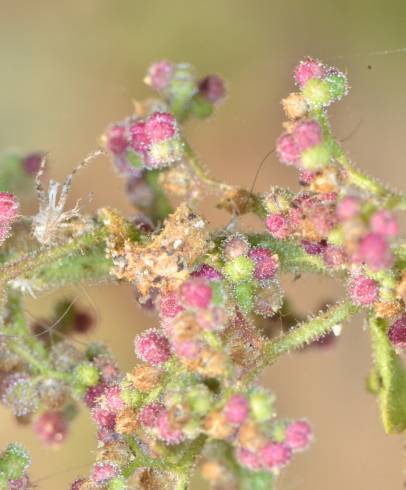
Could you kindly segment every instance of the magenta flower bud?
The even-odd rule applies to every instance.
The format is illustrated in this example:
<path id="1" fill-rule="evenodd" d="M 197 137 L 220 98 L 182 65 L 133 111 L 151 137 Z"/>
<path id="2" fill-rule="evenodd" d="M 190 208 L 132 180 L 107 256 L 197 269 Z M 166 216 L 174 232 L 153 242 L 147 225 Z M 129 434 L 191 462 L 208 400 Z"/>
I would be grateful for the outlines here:
<path id="1" fill-rule="evenodd" d="M 287 237 L 290 233 L 288 220 L 285 215 L 277 213 L 268 215 L 266 222 L 266 226 L 271 235 L 275 238 L 279 239 L 283 239 Z"/>
<path id="2" fill-rule="evenodd" d="M 278 155 L 281 162 L 287 165 L 292 165 L 296 163 L 300 158 L 300 150 L 293 136 L 288 133 L 284 133 L 278 138 L 276 146 Z"/>
<path id="3" fill-rule="evenodd" d="M 131 146 L 134 151 L 141 154 L 146 153 L 149 149 L 151 142 L 146 130 L 146 123 L 143 121 L 137 121 L 131 125 L 129 129 Z"/>
<path id="4" fill-rule="evenodd" d="M 256 247 L 249 252 L 249 257 L 254 260 L 255 263 L 254 278 L 259 281 L 264 280 L 269 280 L 273 278 L 279 266 L 278 256 L 271 251 L 270 249 L 261 247 Z"/>
<path id="5" fill-rule="evenodd" d="M 322 142 L 322 131 L 320 126 L 318 122 L 314 120 L 309 120 L 298 123 L 295 128 L 292 135 L 300 151 L 302 151 L 306 149 L 317 145 Z"/>
<path id="6" fill-rule="evenodd" d="M 102 487 L 106 486 L 110 480 L 120 475 L 120 470 L 118 466 L 114 463 L 106 461 L 97 462 L 94 466 L 91 477 L 93 483 Z"/>
<path id="7" fill-rule="evenodd" d="M 362 275 L 357 275 L 350 280 L 349 286 L 349 290 L 350 296 L 353 302 L 358 305 L 363 306 L 370 306 L 378 299 L 379 289 L 378 283 L 374 280 L 366 276 Z"/>
<path id="8" fill-rule="evenodd" d="M 108 129 L 106 134 L 107 142 L 106 144 L 108 149 L 115 155 L 120 155 L 124 153 L 127 149 L 129 143 L 128 140 L 126 127 L 122 125 L 118 124 L 114 124 Z"/>
<path id="9" fill-rule="evenodd" d="M 307 59 L 302 60 L 299 64 L 295 69 L 294 73 L 294 77 L 296 82 L 299 87 L 303 88 L 310 79 L 317 78 L 323 78 L 326 72 L 325 68 L 321 62 L 317 60 L 310 57 L 305 58 Z"/>
<path id="10" fill-rule="evenodd" d="M 41 163 L 44 157 L 44 154 L 40 152 L 35 152 L 27 155 L 23 158 L 22 163 L 23 168 L 26 173 L 31 176 L 35 176 L 38 172 L 41 166 Z"/>
<path id="11" fill-rule="evenodd" d="M 316 173 L 310 171 L 305 169 L 300 169 L 299 183 L 302 185 L 310 185 L 311 183 L 314 179 L 316 175 Z"/>
<path id="12" fill-rule="evenodd" d="M 336 214 L 337 218 L 341 221 L 345 221 L 353 218 L 357 216 L 360 212 L 361 205 L 359 199 L 355 197 L 351 196 L 347 196 L 338 203 L 336 209 Z"/>
<path id="13" fill-rule="evenodd" d="M 179 357 L 190 359 L 194 358 L 199 355 L 200 350 L 200 346 L 199 342 L 192 340 L 185 340 L 187 341 L 177 342 L 174 345 L 175 354 Z"/>
<path id="14" fill-rule="evenodd" d="M 222 78 L 217 75 L 208 75 L 199 81 L 198 84 L 199 94 L 213 103 L 217 102 L 225 96 L 226 91 L 224 82 Z"/>
<path id="15" fill-rule="evenodd" d="M 160 297 L 160 313 L 162 317 L 167 318 L 173 318 L 179 313 L 183 311 L 183 308 L 180 303 L 180 299 L 177 293 L 173 292 L 170 292 Z"/>
<path id="16" fill-rule="evenodd" d="M 176 136 L 178 131 L 176 121 L 174 117 L 169 113 L 154 112 L 156 113 L 152 114 L 145 124 L 145 133 L 150 143 L 153 144 L 165 141 L 170 139 Z"/>
<path id="17" fill-rule="evenodd" d="M 391 266 L 393 262 L 393 257 L 388 242 L 382 235 L 375 233 L 369 233 L 361 239 L 355 259 L 362 262 L 375 271 Z"/>
<path id="18" fill-rule="evenodd" d="M 169 342 L 167 338 L 156 330 L 150 329 L 145 332 L 136 338 L 135 343 L 135 350 L 138 357 L 145 362 L 152 365 L 159 365 L 169 360 L 171 353 Z"/>
<path id="19" fill-rule="evenodd" d="M 348 259 L 347 255 L 343 247 L 331 245 L 327 245 L 323 251 L 323 258 L 327 266 L 335 268 L 342 267 L 347 263 Z"/>
<path id="20" fill-rule="evenodd" d="M 171 427 L 169 417 L 167 410 L 165 410 L 157 417 L 157 424 L 158 432 L 160 439 L 167 443 L 171 445 L 173 444 L 177 444 L 181 443 L 184 439 L 184 435 L 182 431 Z"/>
<path id="21" fill-rule="evenodd" d="M 249 412 L 249 403 L 247 399 L 242 395 L 236 394 L 231 397 L 227 402 L 225 406 L 224 411 L 225 417 L 227 422 L 234 425 L 240 425 L 247 419 Z"/>
<path id="22" fill-rule="evenodd" d="M 304 450 L 308 447 L 312 439 L 312 431 L 310 425 L 305 421 L 296 421 L 289 424 L 286 429 L 284 442 L 288 447 L 294 451 Z"/>
<path id="23" fill-rule="evenodd" d="M 273 442 L 270 442 L 261 449 L 260 454 L 263 463 L 268 469 L 272 470 L 276 470 L 288 464 L 291 460 L 292 452 L 290 448 L 286 444 Z"/>
<path id="24" fill-rule="evenodd" d="M 152 88 L 158 91 L 163 91 L 167 89 L 173 75 L 174 69 L 173 65 L 170 61 L 162 60 L 150 66 L 147 76 L 146 81 Z"/>
<path id="25" fill-rule="evenodd" d="M 206 281 L 202 279 L 191 279 L 184 283 L 181 289 L 181 295 L 183 302 L 187 307 L 204 309 L 208 307 L 211 301 L 213 293 L 212 289 Z"/>
<path id="26" fill-rule="evenodd" d="M 318 255 L 322 254 L 326 246 L 326 243 L 322 241 L 320 242 L 313 242 L 305 240 L 301 241 L 303 247 L 307 254 L 312 255 Z"/>
<path id="27" fill-rule="evenodd" d="M 261 469 L 262 465 L 258 455 L 244 448 L 239 448 L 236 453 L 236 457 L 241 466 L 245 467 L 252 471 L 256 471 Z"/>
<path id="28" fill-rule="evenodd" d="M 92 417 L 99 429 L 103 429 L 112 432 L 114 431 L 116 422 L 116 416 L 114 413 L 107 409 L 96 406 L 92 411 Z"/>
<path id="29" fill-rule="evenodd" d="M 124 407 L 124 402 L 121 396 L 121 392 L 120 388 L 117 384 L 116 386 L 110 386 L 105 389 L 103 396 L 103 406 L 108 410 L 114 412 L 121 411 Z"/>
<path id="30" fill-rule="evenodd" d="M 33 484 L 30 480 L 28 476 L 29 475 L 23 475 L 22 477 L 17 479 L 11 480 L 8 481 L 8 490 L 29 490 L 33 488 L 34 488 Z"/>
<path id="31" fill-rule="evenodd" d="M 10 193 L 4 192 L 0 192 L 0 224 L 9 224 L 16 218 L 18 209 L 19 208 L 19 204 L 15 195 Z"/>
<path id="32" fill-rule="evenodd" d="M 406 349 L 406 313 L 403 313 L 402 316 L 391 325 L 388 331 L 388 337 L 390 341 L 394 346 L 404 350 Z"/>
<path id="33" fill-rule="evenodd" d="M 89 408 L 93 408 L 96 406 L 107 387 L 105 384 L 98 384 L 98 385 L 88 388 L 86 392 L 84 397 L 84 401 Z"/>
<path id="34" fill-rule="evenodd" d="M 223 279 L 223 275 L 217 270 L 213 267 L 207 264 L 201 264 L 198 268 L 198 269 L 192 272 L 191 276 L 194 277 L 204 278 L 210 280 L 221 280 Z"/>
<path id="35" fill-rule="evenodd" d="M 379 234 L 383 235 L 384 237 L 391 238 L 398 236 L 399 232 L 399 225 L 397 220 L 395 216 L 390 212 L 386 210 L 382 210 L 377 212 L 371 217 L 370 224 L 372 231 Z"/>
<path id="36" fill-rule="evenodd" d="M 64 441 L 67 435 L 68 429 L 68 425 L 63 412 L 57 411 L 46 411 L 37 420 L 34 425 L 34 431 L 43 443 L 50 446 L 58 445 Z"/>
<path id="37" fill-rule="evenodd" d="M 149 428 L 155 428 L 157 425 L 158 417 L 166 410 L 164 406 L 160 403 L 156 402 L 152 402 L 152 403 L 145 405 L 140 411 L 138 416 L 139 420 L 144 427 Z"/>

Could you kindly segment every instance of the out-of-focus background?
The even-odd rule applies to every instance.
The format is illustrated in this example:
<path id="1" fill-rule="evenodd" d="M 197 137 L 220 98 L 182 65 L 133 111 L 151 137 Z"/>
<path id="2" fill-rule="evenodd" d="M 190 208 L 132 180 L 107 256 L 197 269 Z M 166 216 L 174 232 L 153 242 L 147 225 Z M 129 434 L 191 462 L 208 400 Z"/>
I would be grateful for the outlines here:
<path id="1" fill-rule="evenodd" d="M 61 180 L 85 154 L 96 148 L 99 135 L 110 122 L 132 113 L 132 101 L 150 95 L 142 80 L 149 63 L 164 58 L 194 63 L 200 74 L 221 73 L 229 82 L 229 97 L 210 122 L 191 123 L 187 129 L 191 142 L 216 177 L 249 186 L 261 157 L 271 148 L 280 130 L 282 116 L 279 100 L 293 89 L 291 74 L 295 63 L 305 55 L 313 55 L 348 71 L 352 89 L 349 96 L 332 110 L 335 133 L 342 138 L 351 137 L 345 142 L 350 154 L 364 169 L 405 191 L 406 52 L 383 53 L 405 47 L 406 3 L 402 0 L 285 1 L 281 0 L 207 0 L 203 2 L 174 0 L 74 0 L 59 2 L 48 0 L 0 0 L 0 149 L 48 150 L 51 162 L 50 175 Z M 296 457 L 279 481 L 280 490 L 397 489 L 402 487 L 402 439 L 383 435 L 375 400 L 364 389 L 372 355 L 361 317 L 345 327 L 340 340 L 330 349 L 315 349 L 288 357 L 263 374 L 263 382 L 277 393 L 279 414 L 296 417 L 307 416 L 312 422 L 316 436 L 312 450 Z M 77 474 L 87 473 L 95 447 L 94 430 L 85 412 L 73 426 L 68 442 L 57 451 L 41 448 L 29 427 L 17 426 L 8 410 L 0 410 L 0 448 L 12 439 L 25 443 L 33 455 L 32 475 L 42 490 L 66 489 Z M 132 341 L 135 333 L 155 324 L 156 319 L 139 312 L 128 287 L 99 286 L 65 293 L 73 297 L 79 294 L 81 302 L 97 310 L 101 326 L 90 336 L 109 343 L 125 370 L 134 364 Z M 89 210 L 108 204 L 129 212 L 122 181 L 115 176 L 107 159 L 99 159 L 79 175 L 74 184 L 71 201 L 94 192 Z M 301 313 L 313 312 L 323 300 L 334 300 L 341 292 L 331 281 L 308 277 L 294 283 L 291 277 L 283 281 Z M 263 191 L 273 184 L 296 186 L 296 173 L 270 158 L 262 170 L 256 187 Z M 29 311 L 42 318 L 50 310 L 55 295 L 28 301 Z M 225 216 L 218 211 L 206 211 L 213 224 L 225 223 Z M 197 480 L 192 488 L 203 488 Z"/>

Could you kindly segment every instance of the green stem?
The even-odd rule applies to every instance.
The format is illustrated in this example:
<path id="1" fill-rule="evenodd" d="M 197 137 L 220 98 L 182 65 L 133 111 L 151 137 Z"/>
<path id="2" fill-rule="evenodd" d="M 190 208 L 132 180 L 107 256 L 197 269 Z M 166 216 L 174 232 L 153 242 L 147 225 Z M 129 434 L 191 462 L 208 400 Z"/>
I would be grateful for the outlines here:
<path id="1" fill-rule="evenodd" d="M 299 349 L 325 335 L 331 331 L 333 327 L 340 324 L 347 319 L 353 314 L 357 312 L 358 308 L 348 301 L 337 304 L 325 312 L 314 318 L 291 329 L 289 333 L 283 335 L 278 338 L 266 341 L 263 348 L 262 357 L 258 364 L 254 369 L 244 376 L 240 382 L 244 387 L 251 382 L 263 369 L 272 364 L 282 355 L 293 350 Z"/>

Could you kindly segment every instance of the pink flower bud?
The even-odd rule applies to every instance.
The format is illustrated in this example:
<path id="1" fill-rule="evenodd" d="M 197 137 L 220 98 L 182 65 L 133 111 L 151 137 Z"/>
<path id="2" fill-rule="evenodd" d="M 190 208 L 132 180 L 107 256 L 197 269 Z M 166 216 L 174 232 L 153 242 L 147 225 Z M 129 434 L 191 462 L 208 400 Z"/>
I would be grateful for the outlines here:
<path id="1" fill-rule="evenodd" d="M 104 392 L 107 387 L 106 385 L 101 383 L 95 386 L 88 388 L 85 395 L 84 400 L 86 404 L 89 408 L 94 408 L 97 404 L 100 398 Z"/>
<path id="2" fill-rule="evenodd" d="M 95 422 L 100 429 L 104 429 L 110 432 L 114 432 L 116 421 L 116 415 L 108 409 L 103 408 L 96 406 L 92 411 L 92 417 Z"/>
<path id="3" fill-rule="evenodd" d="M 213 267 L 207 264 L 201 264 L 196 271 L 192 272 L 191 276 L 196 277 L 205 278 L 209 280 L 219 280 L 223 279 L 223 275 L 217 270 Z"/>
<path id="4" fill-rule="evenodd" d="M 40 152 L 35 152 L 27 155 L 23 158 L 22 163 L 23 168 L 26 173 L 31 176 L 35 176 L 38 172 L 41 166 L 42 159 L 44 158 L 44 154 Z"/>
<path id="5" fill-rule="evenodd" d="M 171 427 L 168 413 L 165 409 L 158 417 L 157 422 L 157 426 L 160 439 L 161 439 L 168 444 L 178 444 L 184 440 L 184 435 L 182 431 Z"/>
<path id="6" fill-rule="evenodd" d="M 361 206 L 360 202 L 358 198 L 352 196 L 348 196 L 341 200 L 337 205 L 336 210 L 336 214 L 337 218 L 341 221 L 345 221 L 351 219 L 355 217 L 359 214 Z"/>
<path id="7" fill-rule="evenodd" d="M 244 448 L 237 449 L 236 457 L 239 463 L 244 467 L 252 471 L 256 471 L 261 469 L 262 465 L 258 455 Z"/>
<path id="8" fill-rule="evenodd" d="M 213 293 L 212 289 L 206 281 L 202 279 L 191 279 L 184 283 L 181 289 L 181 295 L 183 302 L 187 307 L 204 309 L 208 307 L 212 298 Z"/>
<path id="9" fill-rule="evenodd" d="M 316 173 L 310 171 L 305 169 L 300 169 L 299 183 L 304 186 L 306 185 L 310 185 L 311 183 L 314 179 L 316 175 Z"/>
<path id="10" fill-rule="evenodd" d="M 323 254 L 323 258 L 327 266 L 335 268 L 341 267 L 347 263 L 348 259 L 347 255 L 343 247 L 331 245 L 327 245 L 324 249 Z"/>
<path id="11" fill-rule="evenodd" d="M 322 142 L 322 131 L 320 126 L 318 122 L 314 120 L 308 120 L 298 123 L 295 128 L 292 135 L 296 144 L 300 151 L 302 151 L 306 149 L 317 145 Z"/>
<path id="12" fill-rule="evenodd" d="M 200 349 L 200 343 L 196 341 L 192 340 L 185 340 L 187 341 L 177 342 L 174 345 L 175 354 L 179 357 L 187 358 L 190 359 L 194 358 L 199 355 Z"/>
<path id="13" fill-rule="evenodd" d="M 151 142 L 146 130 L 146 123 L 143 121 L 137 121 L 131 125 L 129 129 L 131 146 L 133 150 L 142 154 L 148 151 L 150 146 Z"/>
<path id="14" fill-rule="evenodd" d="M 17 211 L 19 207 L 19 204 L 15 195 L 10 193 L 4 192 L 0 192 L 0 223 L 9 224 L 15 219 L 17 215 Z"/>
<path id="15" fill-rule="evenodd" d="M 277 151 L 280 161 L 288 165 L 292 165 L 296 163 L 300 158 L 300 150 L 293 136 L 289 133 L 285 133 L 281 135 L 277 141 Z"/>
<path id="16" fill-rule="evenodd" d="M 167 338 L 154 329 L 150 329 L 135 339 L 135 350 L 138 357 L 145 362 L 154 365 L 159 365 L 166 362 L 171 357 L 171 352 L 169 342 Z"/>
<path id="17" fill-rule="evenodd" d="M 406 313 L 403 313 L 401 317 L 392 324 L 388 331 L 388 337 L 392 344 L 397 347 L 403 350 L 406 350 Z"/>
<path id="18" fill-rule="evenodd" d="M 261 247 L 256 247 L 249 252 L 249 257 L 253 259 L 255 263 L 254 278 L 257 280 L 268 280 L 273 278 L 279 266 L 278 256 L 271 251 L 270 249 Z"/>
<path id="19" fill-rule="evenodd" d="M 120 470 L 118 466 L 114 463 L 106 461 L 97 462 L 94 466 L 91 477 L 92 481 L 97 485 L 106 486 L 110 480 L 120 475 Z"/>
<path id="20" fill-rule="evenodd" d="M 250 247 L 248 240 L 242 235 L 237 234 L 229 237 L 223 242 L 223 255 L 226 260 L 231 260 L 241 256 L 245 256 L 248 254 Z"/>
<path id="21" fill-rule="evenodd" d="M 317 78 L 323 78 L 326 72 L 325 68 L 321 62 L 315 59 L 308 57 L 299 63 L 294 72 L 294 77 L 296 82 L 299 87 L 303 88 L 310 79 Z"/>
<path id="22" fill-rule="evenodd" d="M 121 396 L 121 392 L 120 387 L 117 385 L 113 386 L 107 387 L 103 395 L 103 406 L 110 411 L 115 412 L 122 410 L 124 408 L 124 404 L 123 400 Z"/>
<path id="23" fill-rule="evenodd" d="M 311 441 L 312 437 L 312 433 L 310 425 L 305 421 L 296 421 L 291 423 L 290 423 L 286 429 L 285 438 L 285 444 L 294 451 L 302 450 L 307 448 Z"/>
<path id="24" fill-rule="evenodd" d="M 274 469 L 278 469 L 284 466 L 290 462 L 292 452 L 289 446 L 281 443 L 271 442 L 264 446 L 261 450 L 260 454 L 263 464 L 270 470 Z"/>
<path id="25" fill-rule="evenodd" d="M 290 233 L 288 219 L 282 214 L 275 213 L 268 215 L 266 221 L 266 225 L 268 230 L 273 237 L 279 239 L 283 239 L 287 237 Z"/>
<path id="26" fill-rule="evenodd" d="M 174 70 L 173 64 L 169 61 L 165 60 L 160 61 L 150 66 L 147 77 L 147 83 L 154 89 L 158 91 L 162 91 L 167 88 L 171 80 Z"/>
<path id="27" fill-rule="evenodd" d="M 369 233 L 361 239 L 355 259 L 369 266 L 372 270 L 376 271 L 391 266 L 393 262 L 393 257 L 388 243 L 382 235 L 375 233 Z"/>
<path id="28" fill-rule="evenodd" d="M 156 402 L 152 402 L 152 403 L 145 405 L 140 411 L 138 416 L 139 420 L 144 427 L 149 428 L 153 428 L 157 426 L 158 417 L 165 411 L 165 407 L 160 403 Z"/>
<path id="29" fill-rule="evenodd" d="M 380 234 L 388 238 L 392 238 L 396 237 L 399 233 L 399 226 L 398 222 L 396 218 L 393 214 L 386 210 L 382 210 L 377 212 L 371 217 L 370 224 L 372 231 L 376 233 Z"/>
<path id="30" fill-rule="evenodd" d="M 42 442 L 47 445 L 53 446 L 62 443 L 66 438 L 68 430 L 68 425 L 63 412 L 55 411 L 46 411 L 37 420 L 34 425 L 34 431 Z"/>
<path id="31" fill-rule="evenodd" d="M 326 243 L 322 241 L 320 242 L 313 242 L 305 240 L 301 241 L 303 247 L 307 254 L 312 255 L 318 255 L 322 254 L 326 246 Z"/>
<path id="32" fill-rule="evenodd" d="M 355 304 L 363 306 L 371 306 L 378 298 L 379 288 L 377 282 L 370 278 L 366 276 L 362 275 L 358 275 L 353 277 L 349 285 L 349 291 L 351 298 Z"/>
<path id="33" fill-rule="evenodd" d="M 115 124 L 108 129 L 106 134 L 107 140 L 107 147 L 113 154 L 120 155 L 125 152 L 128 146 L 127 130 L 126 130 L 125 126 L 119 124 Z"/>
<path id="34" fill-rule="evenodd" d="M 179 313 L 183 311 L 183 308 L 180 303 L 180 299 L 178 295 L 174 292 L 170 292 L 162 296 L 160 300 L 160 313 L 162 317 L 169 318 L 173 318 Z"/>
<path id="35" fill-rule="evenodd" d="M 177 132 L 177 126 L 175 118 L 169 113 L 164 113 L 156 112 L 152 114 L 145 124 L 145 133 L 150 143 L 153 144 L 168 140 L 176 136 Z"/>
<path id="36" fill-rule="evenodd" d="M 220 76 L 216 75 L 209 75 L 199 81 L 198 86 L 199 90 L 199 94 L 213 103 L 217 102 L 224 97 L 226 92 L 224 82 Z"/>
<path id="37" fill-rule="evenodd" d="M 249 412 L 249 404 L 247 399 L 242 395 L 236 394 L 231 397 L 227 402 L 225 406 L 224 411 L 225 417 L 227 422 L 234 425 L 240 425 L 247 419 Z"/>

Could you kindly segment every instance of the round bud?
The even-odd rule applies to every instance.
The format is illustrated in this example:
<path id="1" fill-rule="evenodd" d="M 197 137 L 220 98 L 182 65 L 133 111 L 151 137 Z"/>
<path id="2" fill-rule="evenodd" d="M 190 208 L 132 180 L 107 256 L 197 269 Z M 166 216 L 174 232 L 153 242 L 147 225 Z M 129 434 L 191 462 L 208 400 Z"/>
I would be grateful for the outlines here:
<path id="1" fill-rule="evenodd" d="M 241 255 L 227 262 L 224 267 L 224 271 L 225 275 L 230 281 L 235 282 L 239 282 L 251 279 L 253 273 L 255 269 L 255 262 L 248 257 Z"/>
<path id="2" fill-rule="evenodd" d="M 159 365 L 168 361 L 171 355 L 170 345 L 168 339 L 157 331 L 152 328 L 136 338 L 135 343 L 135 350 L 138 357 L 145 362 L 152 365 Z"/>
<path id="3" fill-rule="evenodd" d="M 287 98 L 282 99 L 282 103 L 283 109 L 288 119 L 299 119 L 305 116 L 308 109 L 306 101 L 301 93 L 291 93 Z"/>
<path id="4" fill-rule="evenodd" d="M 198 82 L 198 86 L 199 94 L 213 103 L 220 101 L 225 95 L 226 91 L 224 82 L 222 78 L 217 75 L 208 75 L 202 79 Z"/>
<path id="5" fill-rule="evenodd" d="M 207 281 L 203 279 L 194 278 L 187 281 L 182 285 L 181 290 L 181 297 L 183 302 L 186 307 L 195 308 L 206 309 L 209 305 L 212 299 L 213 293 L 212 289 Z"/>
<path id="6" fill-rule="evenodd" d="M 222 246 L 223 250 L 223 254 L 224 260 L 231 260 L 241 256 L 246 256 L 250 248 L 250 245 L 248 241 L 244 236 L 240 235 L 232 235 L 224 241 Z"/>
<path id="7" fill-rule="evenodd" d="M 154 89 L 157 91 L 165 91 L 168 87 L 174 72 L 174 65 L 170 61 L 166 60 L 162 60 L 158 62 L 151 65 L 149 69 L 146 77 L 144 81 Z"/>
<path id="8" fill-rule="evenodd" d="M 295 67 L 294 76 L 295 80 L 299 87 L 303 88 L 309 80 L 323 78 L 325 74 L 325 68 L 323 64 L 318 60 L 314 59 L 310 57 L 305 58 L 307 59 L 302 60 L 296 68 Z"/>
<path id="9" fill-rule="evenodd" d="M 253 391 L 249 397 L 250 411 L 254 420 L 258 422 L 265 422 L 271 419 L 274 413 L 273 400 L 271 396 L 267 393 L 262 391 Z"/>
<path id="10" fill-rule="evenodd" d="M 291 459 L 292 453 L 290 448 L 286 445 L 282 443 L 270 442 L 263 447 L 260 452 L 261 459 L 265 467 L 271 470 L 279 469 L 289 463 Z"/>
<path id="11" fill-rule="evenodd" d="M 251 282 L 240 282 L 234 285 L 234 297 L 239 309 L 244 313 L 248 313 L 252 310 L 254 302 L 255 285 Z"/>
<path id="12" fill-rule="evenodd" d="M 262 247 L 254 247 L 249 253 L 249 257 L 254 260 L 255 263 L 254 278 L 259 281 L 269 280 L 273 278 L 279 266 L 279 260 L 277 255 L 273 253 L 270 249 Z"/>
<path id="13" fill-rule="evenodd" d="M 99 371 L 95 365 L 89 362 L 79 364 L 74 371 L 74 377 L 76 382 L 87 387 L 96 386 L 99 380 L 100 376 Z"/>
<path id="14" fill-rule="evenodd" d="M 299 160 L 300 156 L 300 150 L 292 134 L 284 133 L 278 138 L 276 145 L 277 153 L 281 162 L 287 165 L 293 165 Z"/>
<path id="15" fill-rule="evenodd" d="M 97 462 L 94 466 L 91 477 L 93 483 L 102 487 L 107 485 L 110 481 L 119 476 L 120 470 L 118 466 L 114 463 L 106 461 Z"/>
<path id="16" fill-rule="evenodd" d="M 37 420 L 34 425 L 35 432 L 41 441 L 45 444 L 50 446 L 54 446 L 58 445 L 64 441 L 68 432 L 68 425 L 63 412 L 57 411 L 46 411 Z"/>
<path id="17" fill-rule="evenodd" d="M 303 88 L 302 93 L 307 103 L 311 108 L 315 109 L 319 109 L 326 106 L 330 104 L 332 100 L 329 83 L 325 80 L 323 80 L 316 78 L 311 78 L 306 84 Z"/>
<path id="18" fill-rule="evenodd" d="M 313 120 L 306 120 L 298 123 L 295 127 L 292 135 L 300 151 L 302 151 L 320 144 L 322 141 L 322 131 L 320 125 L 317 121 Z"/>
<path id="19" fill-rule="evenodd" d="M 326 166 L 330 163 L 331 153 L 328 145 L 324 144 L 319 144 L 319 145 L 308 148 L 301 153 L 301 166 L 305 169 L 311 171 L 316 171 Z"/>
<path id="20" fill-rule="evenodd" d="M 376 233 L 369 233 L 361 239 L 356 256 L 359 261 L 364 263 L 370 267 L 374 271 L 376 271 L 388 267 L 390 267 L 393 262 L 393 257 L 388 243 L 384 236 Z"/>
<path id="21" fill-rule="evenodd" d="M 304 420 L 291 422 L 286 428 L 285 435 L 285 443 L 288 447 L 294 451 L 298 451 L 306 449 L 309 445 L 311 441 L 312 437 L 312 431 L 310 425 Z"/>
<path id="22" fill-rule="evenodd" d="M 406 349 L 406 316 L 405 312 L 402 316 L 391 325 L 388 331 L 388 337 L 391 342 L 394 346 L 404 350 Z"/>
<path id="23" fill-rule="evenodd" d="M 349 220 L 356 217 L 360 213 L 361 205 L 360 200 L 356 197 L 352 196 L 348 196 L 344 198 L 337 204 L 336 211 L 337 218 L 341 221 Z"/>
<path id="24" fill-rule="evenodd" d="M 227 402 L 224 408 L 224 412 L 226 421 L 231 424 L 235 425 L 239 425 L 243 423 L 247 419 L 249 412 L 249 404 L 247 399 L 243 395 L 237 394 L 231 397 Z"/>
<path id="25" fill-rule="evenodd" d="M 371 230 L 376 233 L 380 234 L 388 238 L 392 238 L 396 237 L 399 233 L 399 225 L 395 216 L 390 212 L 386 210 L 380 210 L 373 214 L 370 221 Z"/>
<path id="26" fill-rule="evenodd" d="M 357 275 L 350 280 L 349 286 L 349 290 L 352 301 L 356 304 L 362 306 L 371 306 L 378 299 L 379 291 L 379 286 L 377 282 L 370 278 L 366 276 L 362 275 Z"/>
<path id="27" fill-rule="evenodd" d="M 331 69 L 325 78 L 329 88 L 331 98 L 333 101 L 337 101 L 344 97 L 344 96 L 348 94 L 348 81 L 346 76 L 341 72 L 335 69 Z"/>
<path id="28" fill-rule="evenodd" d="M 280 213 L 271 213 L 266 219 L 266 226 L 271 235 L 275 238 L 280 239 L 284 239 L 288 237 L 290 233 L 288 218 L 284 215 Z"/>
<path id="29" fill-rule="evenodd" d="M 23 477 L 25 471 L 27 470 L 31 463 L 30 457 L 24 447 L 17 443 L 13 443 L 8 445 L 6 449 L 0 457 L 0 472 L 4 473 L 9 480 L 16 480 Z"/>

